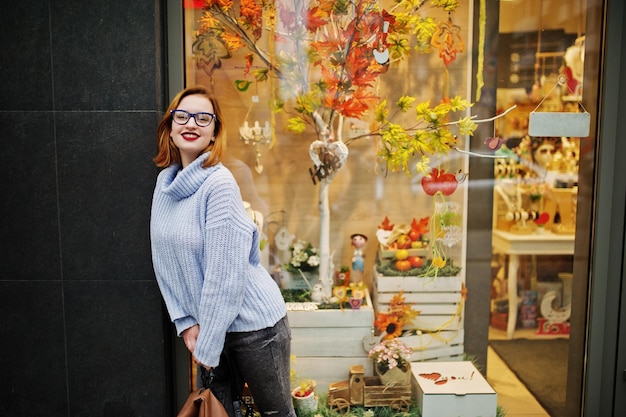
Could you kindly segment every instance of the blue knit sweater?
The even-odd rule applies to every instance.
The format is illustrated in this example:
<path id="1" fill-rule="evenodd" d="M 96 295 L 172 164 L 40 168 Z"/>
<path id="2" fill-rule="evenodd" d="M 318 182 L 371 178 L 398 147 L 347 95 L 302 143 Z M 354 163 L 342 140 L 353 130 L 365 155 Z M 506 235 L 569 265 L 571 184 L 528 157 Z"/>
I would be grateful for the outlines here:
<path id="1" fill-rule="evenodd" d="M 153 196 L 151 220 L 151 239 L 153 263 L 157 280 L 171 319 L 175 323 L 178 335 L 191 326 L 199 323 L 200 331 L 194 354 L 199 362 L 208 366 L 217 366 L 227 332 L 241 332 L 258 330 L 275 325 L 287 312 L 279 287 L 260 263 L 259 234 L 257 227 L 246 214 L 238 186 L 232 174 L 221 164 L 208 168 L 201 167 L 209 154 L 205 154 L 183 169 L 178 165 L 169 166 L 159 174 Z"/>

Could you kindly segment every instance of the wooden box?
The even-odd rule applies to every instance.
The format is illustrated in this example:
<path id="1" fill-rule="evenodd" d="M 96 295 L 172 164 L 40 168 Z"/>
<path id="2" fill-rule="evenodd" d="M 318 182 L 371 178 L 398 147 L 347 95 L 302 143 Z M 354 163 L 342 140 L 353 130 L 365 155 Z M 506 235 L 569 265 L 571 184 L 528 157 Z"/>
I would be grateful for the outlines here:
<path id="1" fill-rule="evenodd" d="M 364 394 L 364 399 L 363 404 L 367 407 L 371 407 L 386 406 L 406 411 L 412 402 L 412 393 L 411 384 L 388 386 L 383 385 L 378 377 L 365 377 Z"/>
<path id="2" fill-rule="evenodd" d="M 374 267 L 373 278 L 373 295 L 375 311 L 388 311 L 391 298 L 402 290 L 406 303 L 412 304 L 413 308 L 421 313 L 413 320 L 411 328 L 419 330 L 418 335 L 401 337 L 403 341 L 415 351 L 411 359 L 416 361 L 449 360 L 462 360 L 464 349 L 464 315 L 463 282 L 461 277 L 398 277 L 382 276 Z"/>
<path id="3" fill-rule="evenodd" d="M 373 305 L 369 292 L 367 292 L 365 305 L 355 310 L 350 309 L 306 310 L 302 303 L 288 303 L 288 318 L 292 334 L 291 354 L 295 357 L 292 360 L 292 369 L 295 373 L 296 379 L 301 378 L 312 379 L 317 381 L 317 392 L 325 392 L 331 382 L 347 379 L 349 370 L 351 365 L 363 365 L 367 374 L 373 375 L 372 361 L 368 359 L 369 345 L 373 332 L 374 314 Z"/>
<path id="4" fill-rule="evenodd" d="M 452 416 L 465 417 L 496 417 L 497 409 L 497 394 L 471 362 L 467 361 L 459 362 L 431 362 L 411 363 L 414 380 L 414 393 L 417 403 L 421 410 L 422 417 L 448 417 Z"/>
<path id="5" fill-rule="evenodd" d="M 419 256 L 423 257 L 427 256 L 430 252 L 428 246 L 420 248 L 412 248 L 406 249 L 408 253 L 408 256 Z M 379 245 L 378 254 L 381 258 L 389 259 L 395 257 L 397 249 L 386 249 L 381 245 Z"/>

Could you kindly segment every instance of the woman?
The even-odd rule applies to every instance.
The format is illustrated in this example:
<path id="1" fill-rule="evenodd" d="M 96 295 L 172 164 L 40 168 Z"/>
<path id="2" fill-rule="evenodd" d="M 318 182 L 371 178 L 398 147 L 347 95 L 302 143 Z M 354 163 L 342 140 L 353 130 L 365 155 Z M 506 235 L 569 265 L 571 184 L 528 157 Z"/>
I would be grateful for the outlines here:
<path id="1" fill-rule="evenodd" d="M 158 126 L 158 153 L 154 160 L 158 167 L 164 168 L 158 176 L 152 202 L 151 229 L 152 256 L 156 277 L 171 319 L 196 363 L 203 367 L 203 373 L 212 369 L 215 377 L 211 386 L 230 414 L 234 415 L 231 397 L 229 364 L 219 360 L 223 352 L 227 352 L 231 363 L 238 368 L 263 416 L 295 416 L 290 394 L 290 331 L 286 316 L 286 307 L 278 286 L 260 263 L 259 230 L 246 213 L 238 186 L 231 173 L 221 164 L 226 144 L 223 121 L 218 103 L 203 86 L 186 88 L 174 98 Z"/>

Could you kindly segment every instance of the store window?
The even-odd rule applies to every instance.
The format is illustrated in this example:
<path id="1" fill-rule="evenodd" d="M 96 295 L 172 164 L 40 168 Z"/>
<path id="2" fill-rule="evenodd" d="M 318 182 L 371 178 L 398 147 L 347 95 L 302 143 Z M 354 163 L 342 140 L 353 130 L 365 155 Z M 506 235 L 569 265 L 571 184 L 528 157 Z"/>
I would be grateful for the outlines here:
<path id="1" fill-rule="evenodd" d="M 478 297 L 489 306 L 489 340 L 529 338 L 544 341 L 569 338 L 574 246 L 578 205 L 578 176 L 582 139 L 589 135 L 589 115 L 584 106 L 583 66 L 585 54 L 585 1 L 518 0 L 489 2 L 489 7 L 499 6 L 498 35 L 485 33 L 485 2 L 433 2 L 443 7 L 431 7 L 430 2 L 410 2 L 415 9 L 401 9 L 402 1 L 275 2 L 283 7 L 239 8 L 254 2 L 183 1 L 185 85 L 203 84 L 212 87 L 227 118 L 229 154 L 224 163 L 231 169 L 264 232 L 263 263 L 284 289 L 308 289 L 325 277 L 338 286 L 340 273 L 350 271 L 352 284 L 363 283 L 371 292 L 373 307 L 384 308 L 377 282 L 385 275 L 438 279 L 459 278 L 458 299 L 443 313 L 428 313 L 428 303 L 416 304 L 428 324 L 423 328 L 445 342 L 446 353 L 427 360 L 462 360 L 467 339 L 480 336 L 464 333 L 464 297 Z M 467 253 L 468 187 L 487 188 L 493 195 L 493 211 L 480 215 L 491 219 L 492 253 L 489 292 L 465 294 L 466 281 L 488 279 L 467 275 Z M 295 242 L 311 243 L 321 257 L 316 274 L 301 274 L 288 267 Z M 405 160 L 399 136 L 434 132 L 443 146 L 432 138 Z M 472 177 L 469 158 L 480 158 L 493 166 L 493 177 Z M 554 133 L 551 114 L 574 114 L 564 125 L 581 130 Z M 465 102 L 488 102 L 493 91 L 493 114 L 477 116 Z M 567 363 L 558 397 L 555 407 L 563 407 L 567 382 Z M 478 123 L 491 134 L 473 137 L 471 122 Z M 534 125 L 541 134 L 531 134 L 531 113 L 541 113 Z M 396 259 L 398 250 L 407 249 L 412 260 Z M 402 99 L 407 111 L 403 112 L 394 107 Z M 347 46 L 356 36 L 362 44 Z"/>

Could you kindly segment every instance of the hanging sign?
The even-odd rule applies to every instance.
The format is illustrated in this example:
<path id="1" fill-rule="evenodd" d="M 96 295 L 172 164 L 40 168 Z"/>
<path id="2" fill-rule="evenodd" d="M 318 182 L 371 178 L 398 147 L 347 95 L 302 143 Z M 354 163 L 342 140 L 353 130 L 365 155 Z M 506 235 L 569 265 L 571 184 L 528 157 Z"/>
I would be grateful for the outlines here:
<path id="1" fill-rule="evenodd" d="M 588 137 L 590 129 L 590 115 L 583 106 L 581 102 L 578 103 L 583 111 L 582 113 L 574 112 L 536 112 L 546 98 L 558 85 L 567 86 L 567 77 L 561 75 L 553 88 L 541 101 L 534 110 L 530 112 L 528 132 L 529 136 L 542 137 Z"/>
<path id="2" fill-rule="evenodd" d="M 541 137 L 585 137 L 589 136 L 590 126 L 590 114 L 587 112 L 582 113 L 560 112 L 540 112 L 532 111 L 530 114 L 528 132 L 530 136 Z"/>

